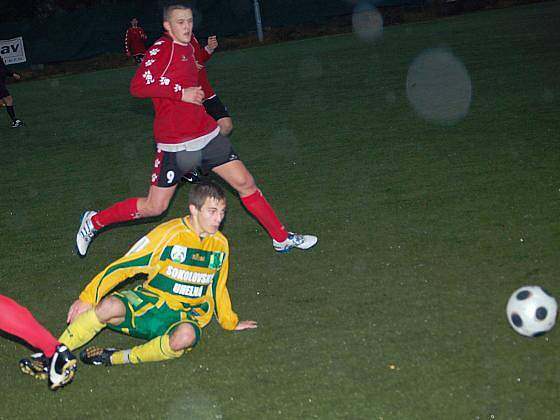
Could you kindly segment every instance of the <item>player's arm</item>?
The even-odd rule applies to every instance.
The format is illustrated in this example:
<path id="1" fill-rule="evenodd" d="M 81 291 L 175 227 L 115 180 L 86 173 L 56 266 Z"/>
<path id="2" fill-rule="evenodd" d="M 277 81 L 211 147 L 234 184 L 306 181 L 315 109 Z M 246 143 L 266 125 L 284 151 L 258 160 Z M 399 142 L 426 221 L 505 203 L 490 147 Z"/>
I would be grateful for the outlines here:
<path id="1" fill-rule="evenodd" d="M 146 53 L 145 58 L 142 63 L 138 68 L 130 84 L 130 91 L 133 96 L 143 98 L 164 98 L 173 99 L 178 101 L 182 101 L 182 87 L 173 83 L 166 77 L 165 72 L 170 65 L 173 58 L 172 53 L 172 42 L 167 40 L 159 40 Z"/>
<path id="2" fill-rule="evenodd" d="M 210 54 L 205 48 L 202 48 L 197 39 L 194 35 L 193 35 L 191 39 L 191 44 L 194 50 L 195 56 L 195 58 L 199 66 L 199 71 L 203 66 L 203 64 L 207 61 L 208 61 L 211 56 L 211 52 Z"/>
<path id="3" fill-rule="evenodd" d="M 152 255 L 159 255 L 161 248 L 154 244 L 161 244 L 166 232 L 165 226 L 159 226 L 135 243 L 126 255 L 111 264 L 95 276 L 93 280 L 87 285 L 78 298 L 71 306 L 68 312 L 67 319 L 67 323 L 71 323 L 78 315 L 94 306 L 115 287 L 120 283 L 137 274 L 142 273 L 150 274 L 157 269 L 153 266 L 152 259 Z"/>
<path id="4" fill-rule="evenodd" d="M 118 285 L 128 279 L 140 273 L 148 273 L 151 271 L 150 262 L 152 256 L 151 252 L 142 251 L 142 252 L 127 255 L 115 261 L 95 276 L 78 297 L 83 301 L 90 304 L 95 305 L 106 295 Z"/>
<path id="5" fill-rule="evenodd" d="M 215 296 L 215 315 L 222 327 L 227 330 L 233 330 L 238 331 L 257 328 L 257 322 L 252 320 L 239 321 L 238 315 L 233 311 L 231 301 L 227 287 L 227 282 L 229 266 L 229 252 L 228 250 L 220 271 L 216 274 L 218 278 Z"/>
<path id="6" fill-rule="evenodd" d="M 113 289 L 122 282 L 136 275 L 141 273 L 149 275 L 158 268 L 153 266 L 152 257 L 159 251 L 158 244 L 162 243 L 162 238 L 166 232 L 165 228 L 160 226 L 149 233 L 134 244 L 127 254 L 112 263 L 94 277 L 92 281 L 87 285 L 80 295 L 80 300 L 90 304 L 95 305 L 106 295 Z"/>
<path id="7" fill-rule="evenodd" d="M 227 250 L 222 266 L 216 274 L 217 279 L 215 279 L 216 283 L 215 300 L 215 316 L 222 327 L 227 330 L 234 330 L 237 326 L 239 322 L 239 319 L 237 315 L 233 310 L 230 297 L 227 288 L 227 283 L 229 267 L 229 250 Z"/>
<path id="8" fill-rule="evenodd" d="M 258 327 L 258 325 L 256 321 L 251 320 L 248 320 L 244 321 L 240 321 L 234 330 L 239 331 L 247 329 L 253 329 Z"/>
<path id="9" fill-rule="evenodd" d="M 20 75 L 14 72 L 8 68 L 0 57 L 0 71 L 1 69 L 0 74 L 3 72 L 8 76 L 10 76 L 16 79 L 17 80 L 18 80 L 22 77 Z"/>
<path id="10" fill-rule="evenodd" d="M 219 271 L 216 274 L 217 279 L 215 278 L 216 285 L 215 298 L 215 315 L 220 325 L 227 330 L 235 330 L 239 323 L 239 319 L 236 313 L 233 311 L 231 301 L 227 287 L 227 283 L 229 264 L 229 259 L 228 252 L 226 252 L 226 256 Z"/>
<path id="11" fill-rule="evenodd" d="M 75 318 L 83 312 L 97 305 L 101 299 L 119 284 L 139 273 L 149 273 L 151 269 L 150 264 L 152 253 L 149 247 L 138 252 L 128 253 L 123 257 L 115 261 L 95 276 L 80 294 L 78 299 L 71 305 L 67 315 L 67 323 L 72 323 Z M 145 240 L 145 237 L 138 242 Z"/>
<path id="12" fill-rule="evenodd" d="M 208 36 L 207 44 L 204 49 L 204 53 L 208 54 L 208 60 L 217 48 L 218 46 L 217 36 L 210 36 L 209 38 Z"/>
<path id="13" fill-rule="evenodd" d="M 0 75 L 3 73 L 9 75 L 10 75 L 10 71 L 5 64 L 1 55 L 0 56 Z"/>

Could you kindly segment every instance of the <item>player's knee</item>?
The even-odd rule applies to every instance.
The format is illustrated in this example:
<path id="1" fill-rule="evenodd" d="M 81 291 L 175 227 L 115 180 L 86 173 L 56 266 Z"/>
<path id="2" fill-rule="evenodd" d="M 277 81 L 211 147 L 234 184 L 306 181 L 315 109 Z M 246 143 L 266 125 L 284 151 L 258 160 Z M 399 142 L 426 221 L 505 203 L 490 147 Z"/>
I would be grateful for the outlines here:
<path id="1" fill-rule="evenodd" d="M 160 200 L 156 202 L 148 202 L 144 208 L 142 212 L 144 217 L 154 217 L 159 216 L 164 213 L 168 209 L 169 201 L 164 200 Z"/>
<path id="2" fill-rule="evenodd" d="M 235 185 L 232 185 L 238 192 L 241 196 L 247 196 L 253 194 L 257 189 L 257 187 L 253 177 L 247 172 L 246 173 L 242 173 L 237 176 L 235 180 Z"/>
<path id="3" fill-rule="evenodd" d="M 107 323 L 113 320 L 118 319 L 124 317 L 126 310 L 121 300 L 113 296 L 108 296 L 103 298 L 99 304 L 95 308 L 95 312 L 97 317 L 99 321 L 103 323 Z"/>
<path id="4" fill-rule="evenodd" d="M 173 351 L 177 352 L 192 347 L 196 342 L 196 333 L 193 326 L 189 324 L 182 324 L 175 329 L 171 335 L 169 341 L 170 347 Z"/>
<path id="5" fill-rule="evenodd" d="M 229 118 L 223 118 L 225 119 L 220 119 L 218 123 L 220 127 L 220 133 L 225 136 L 229 136 L 233 130 L 233 123 L 231 119 Z"/>

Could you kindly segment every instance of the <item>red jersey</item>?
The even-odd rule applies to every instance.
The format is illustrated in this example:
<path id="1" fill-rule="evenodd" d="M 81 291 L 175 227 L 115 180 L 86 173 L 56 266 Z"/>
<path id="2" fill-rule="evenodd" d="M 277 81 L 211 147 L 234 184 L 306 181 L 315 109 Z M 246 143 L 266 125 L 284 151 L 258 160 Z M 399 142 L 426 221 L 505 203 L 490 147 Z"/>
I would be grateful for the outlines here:
<path id="1" fill-rule="evenodd" d="M 134 55 L 143 54 L 146 52 L 146 48 L 144 42 L 147 38 L 144 31 L 141 27 L 131 27 L 126 31 L 125 38 L 125 50 L 126 54 Z"/>
<path id="2" fill-rule="evenodd" d="M 173 41 L 170 37 L 164 35 L 149 48 L 142 63 L 138 68 L 131 82 L 130 89 L 132 95 L 143 98 L 147 97 L 151 98 L 155 109 L 154 130 L 154 136 L 157 144 L 162 150 L 171 151 L 181 150 L 180 145 L 193 140 L 209 140 L 219 133 L 216 121 L 207 114 L 203 106 L 181 101 L 182 95 L 182 89 L 200 86 L 194 52 L 194 48 L 191 44 L 183 45 Z"/>
<path id="3" fill-rule="evenodd" d="M 201 47 L 194 35 L 192 35 L 191 43 L 195 50 L 195 56 L 199 64 L 203 66 L 203 67 L 199 69 L 199 81 L 200 85 L 203 90 L 205 95 L 205 99 L 213 97 L 215 93 L 209 82 L 204 64 L 210 59 L 211 55 L 206 49 Z"/>

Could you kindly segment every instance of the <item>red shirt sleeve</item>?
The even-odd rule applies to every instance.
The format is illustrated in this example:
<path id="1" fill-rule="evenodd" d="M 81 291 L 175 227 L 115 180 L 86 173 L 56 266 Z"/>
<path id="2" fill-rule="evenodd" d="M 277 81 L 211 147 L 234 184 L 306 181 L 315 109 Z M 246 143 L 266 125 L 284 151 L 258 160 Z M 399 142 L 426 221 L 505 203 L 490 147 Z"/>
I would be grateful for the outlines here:
<path id="1" fill-rule="evenodd" d="M 205 63 L 206 62 L 211 58 L 212 54 L 208 53 L 209 52 L 205 49 L 207 48 L 200 48 L 200 58 L 201 62 Z"/>
<path id="2" fill-rule="evenodd" d="M 191 39 L 191 44 L 193 45 L 195 52 L 195 56 L 197 60 L 200 64 L 202 64 L 208 61 L 211 57 L 211 56 L 205 48 L 202 48 L 195 36 L 193 35 Z"/>
<path id="3" fill-rule="evenodd" d="M 198 77 L 200 85 L 204 92 L 206 99 L 216 94 L 211 86 L 207 76 L 205 66 L 198 70 Z M 201 64 L 205 63 L 211 56 L 204 47 L 202 49 L 200 45 L 194 34 L 191 39 L 191 45 L 193 46 L 194 50 L 195 57 L 198 63 Z"/>
<path id="4" fill-rule="evenodd" d="M 173 59 L 173 42 L 169 40 L 164 40 L 160 39 L 148 50 L 142 63 L 138 68 L 130 84 L 130 91 L 133 96 L 143 98 L 166 98 L 181 101 L 182 95 L 182 89 L 177 89 L 176 85 L 172 83 L 165 73 L 170 66 Z"/>

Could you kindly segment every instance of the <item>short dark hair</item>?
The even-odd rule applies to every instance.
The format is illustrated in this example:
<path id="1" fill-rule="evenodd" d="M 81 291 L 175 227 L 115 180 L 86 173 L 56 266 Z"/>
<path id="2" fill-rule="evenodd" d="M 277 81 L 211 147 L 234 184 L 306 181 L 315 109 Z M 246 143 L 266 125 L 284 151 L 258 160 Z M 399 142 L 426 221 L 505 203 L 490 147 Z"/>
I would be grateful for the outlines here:
<path id="1" fill-rule="evenodd" d="M 162 5 L 163 11 L 163 21 L 169 21 L 171 13 L 175 10 L 193 10 L 193 5 L 189 2 L 175 2 L 171 1 L 169 2 L 164 2 L 163 7 Z"/>
<path id="2" fill-rule="evenodd" d="M 189 193 L 188 200 L 188 206 L 193 205 L 200 210 L 208 198 L 213 199 L 219 201 L 225 201 L 225 194 L 223 189 L 218 185 L 213 182 L 209 181 L 203 181 L 194 185 L 191 189 Z"/>

